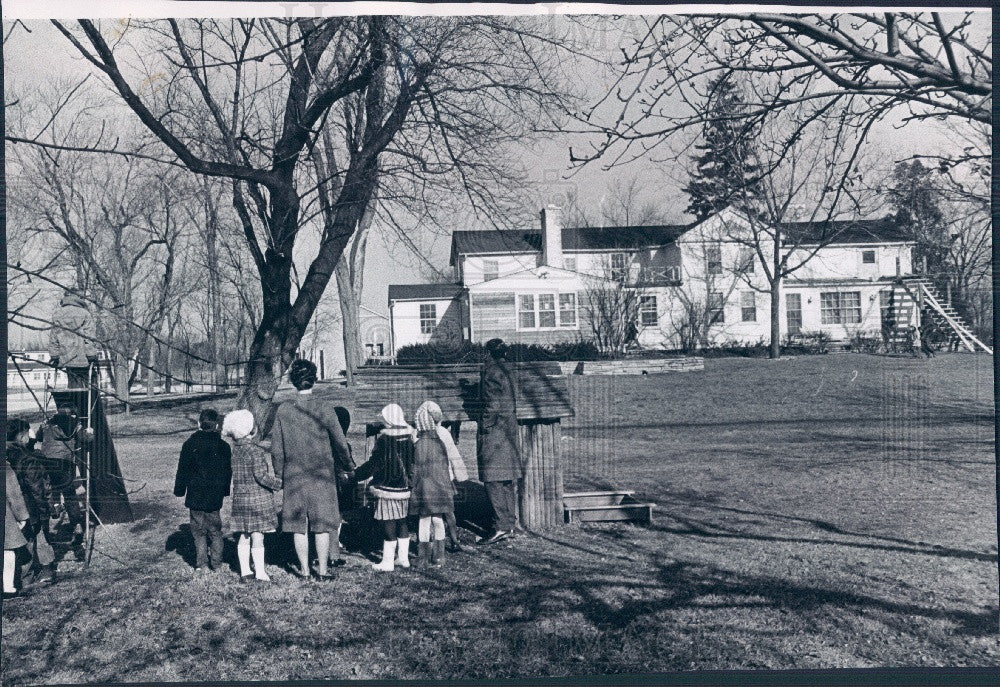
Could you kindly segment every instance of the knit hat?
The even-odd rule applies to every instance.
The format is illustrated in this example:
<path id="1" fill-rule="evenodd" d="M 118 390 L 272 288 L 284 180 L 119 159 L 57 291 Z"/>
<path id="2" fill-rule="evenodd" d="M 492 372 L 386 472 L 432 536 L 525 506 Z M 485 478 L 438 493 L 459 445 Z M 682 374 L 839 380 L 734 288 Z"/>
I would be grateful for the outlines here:
<path id="1" fill-rule="evenodd" d="M 415 414 L 414 423 L 418 432 L 429 431 L 434 430 L 443 417 L 443 413 L 439 405 L 432 401 L 424 401 L 418 408 Z"/>
<path id="2" fill-rule="evenodd" d="M 226 414 L 222 426 L 222 434 L 230 436 L 235 440 L 240 440 L 250 435 L 254 429 L 254 419 L 251 411 L 244 409 L 232 411 Z"/>
<path id="3" fill-rule="evenodd" d="M 397 404 L 393 403 L 384 407 L 380 414 L 382 419 L 389 427 L 402 428 L 408 428 L 409 426 L 405 419 L 405 415 L 402 407 Z"/>

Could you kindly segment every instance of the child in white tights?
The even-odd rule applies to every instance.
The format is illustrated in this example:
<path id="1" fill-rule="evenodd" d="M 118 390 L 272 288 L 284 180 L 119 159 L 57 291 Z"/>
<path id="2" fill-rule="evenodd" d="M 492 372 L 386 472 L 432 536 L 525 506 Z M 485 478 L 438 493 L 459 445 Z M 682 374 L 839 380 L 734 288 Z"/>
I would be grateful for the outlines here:
<path id="1" fill-rule="evenodd" d="M 417 436 L 415 448 L 412 487 L 409 511 L 419 517 L 418 532 L 418 566 L 439 566 L 444 560 L 445 529 L 444 522 L 445 514 L 453 511 L 453 488 L 449 467 L 447 451 L 437 432 L 438 421 L 442 416 L 440 407 L 432 401 L 426 401 L 417 409 L 414 419 Z"/>

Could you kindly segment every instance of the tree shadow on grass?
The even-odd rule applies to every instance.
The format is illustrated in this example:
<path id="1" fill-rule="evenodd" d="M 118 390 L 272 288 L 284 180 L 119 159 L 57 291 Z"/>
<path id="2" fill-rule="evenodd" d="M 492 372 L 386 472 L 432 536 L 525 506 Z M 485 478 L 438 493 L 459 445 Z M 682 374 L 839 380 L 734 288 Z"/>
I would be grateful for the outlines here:
<path id="1" fill-rule="evenodd" d="M 168 553 L 173 552 L 180 556 L 184 562 L 193 568 L 196 562 L 196 551 L 189 523 L 180 524 L 177 529 L 167 537 L 164 549 Z M 232 537 L 223 535 L 223 546 L 222 565 L 227 566 L 233 573 L 239 571 L 236 549 L 236 543 Z"/>

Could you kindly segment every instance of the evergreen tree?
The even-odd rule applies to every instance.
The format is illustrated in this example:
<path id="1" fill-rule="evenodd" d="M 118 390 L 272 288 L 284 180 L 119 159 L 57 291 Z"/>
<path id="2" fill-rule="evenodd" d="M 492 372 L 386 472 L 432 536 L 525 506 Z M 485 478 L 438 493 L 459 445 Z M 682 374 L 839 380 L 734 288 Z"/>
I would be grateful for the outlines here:
<path id="1" fill-rule="evenodd" d="M 758 194 L 759 168 L 755 162 L 753 134 L 747 123 L 747 104 L 737 85 L 724 75 L 712 82 L 706 110 L 708 115 L 700 142 L 695 146 L 699 153 L 693 157 L 694 167 L 690 174 L 691 180 L 684 190 L 691 198 L 687 211 L 700 221 L 731 205 L 751 212 Z"/>
<path id="2" fill-rule="evenodd" d="M 914 252 L 914 269 L 922 271 L 926 262 L 926 273 L 940 289 L 948 282 L 949 262 L 949 238 L 941 205 L 944 199 L 942 191 L 935 182 L 933 169 L 925 166 L 918 160 L 898 163 L 894 169 L 892 186 L 889 190 L 889 197 L 898 225 L 907 232 L 916 244 Z"/>

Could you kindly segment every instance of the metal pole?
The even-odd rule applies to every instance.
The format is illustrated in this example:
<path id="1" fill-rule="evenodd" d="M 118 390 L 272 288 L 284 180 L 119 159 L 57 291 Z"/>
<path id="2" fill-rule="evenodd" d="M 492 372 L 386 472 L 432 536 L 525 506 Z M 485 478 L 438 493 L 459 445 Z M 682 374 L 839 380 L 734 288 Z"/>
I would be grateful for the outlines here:
<path id="1" fill-rule="evenodd" d="M 90 517 L 91 506 L 90 502 L 91 482 L 91 447 L 84 445 L 86 471 L 85 480 L 85 540 L 88 550 L 84 566 L 89 567 L 91 546 L 90 531 Z M 91 435 L 93 406 L 92 400 L 93 392 L 93 363 L 88 364 L 87 389 L 87 419 L 86 436 L 88 440 L 92 441 Z"/>

